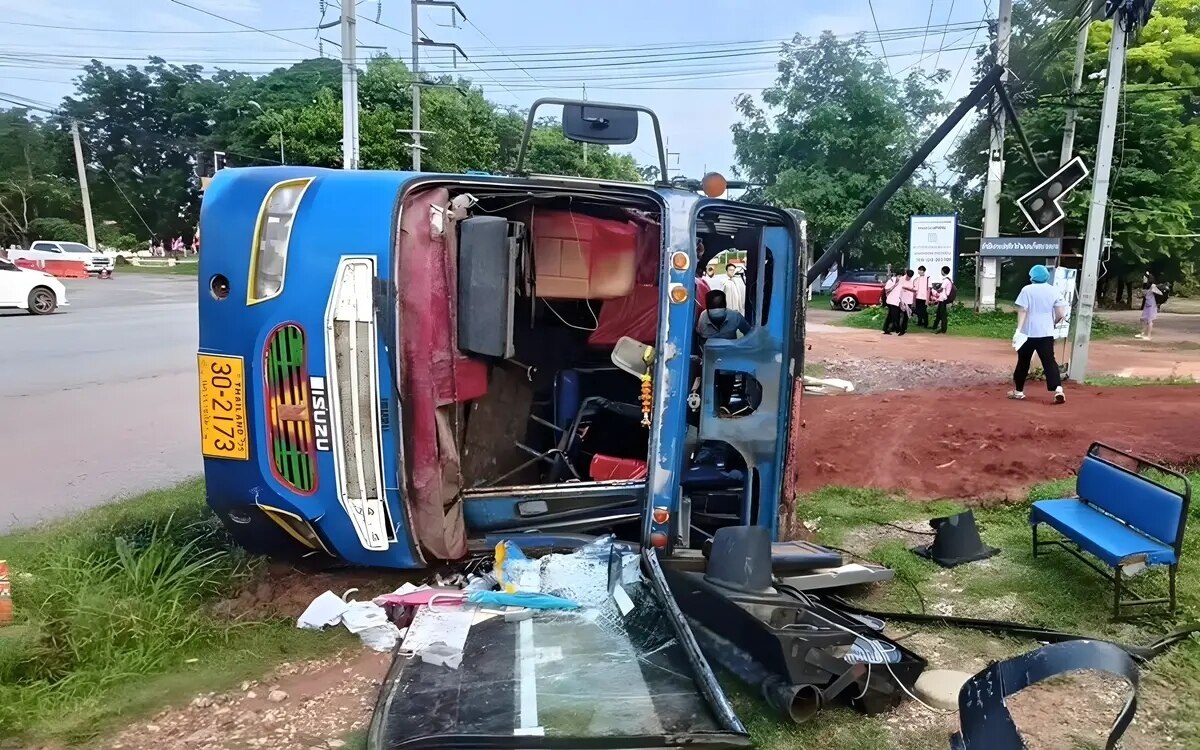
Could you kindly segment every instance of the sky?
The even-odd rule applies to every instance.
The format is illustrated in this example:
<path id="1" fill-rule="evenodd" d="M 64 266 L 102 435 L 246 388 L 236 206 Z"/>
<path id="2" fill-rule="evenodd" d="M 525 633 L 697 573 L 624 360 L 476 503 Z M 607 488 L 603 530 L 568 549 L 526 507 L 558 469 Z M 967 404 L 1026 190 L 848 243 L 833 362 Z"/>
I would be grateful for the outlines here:
<path id="1" fill-rule="evenodd" d="M 881 28 L 887 41 L 868 44 L 894 70 L 947 68 L 955 82 L 947 94 L 956 99 L 969 90 L 974 53 L 969 48 L 984 43 L 988 32 L 975 26 L 995 14 L 992 0 L 608 0 L 457 0 L 468 20 L 452 24 L 452 10 L 438 7 L 419 8 L 419 27 L 425 38 L 459 45 L 470 59 L 454 61 L 450 50 L 421 48 L 421 69 L 470 77 L 497 105 L 527 107 L 540 96 L 579 97 L 586 93 L 588 99 L 645 105 L 658 113 L 667 140 L 671 173 L 698 178 L 711 169 L 729 174 L 735 159 L 730 127 L 739 120 L 732 101 L 742 92 L 756 96 L 774 80 L 779 42 L 797 33 L 813 37 L 827 30 L 844 37 Z M 73 91 L 71 80 L 92 56 L 114 65 L 136 64 L 151 54 L 173 61 L 262 73 L 313 56 L 338 56 L 339 28 L 315 32 L 318 23 L 338 20 L 337 2 L 318 0 L 0 0 L 0 95 L 14 95 L 52 106 Z M 383 51 L 411 61 L 411 13 L 409 0 L 358 1 L 358 40 L 361 56 Z M 652 132 L 647 127 L 629 151 L 642 163 L 657 163 Z M 924 36 L 921 29 L 931 24 L 936 31 Z"/>

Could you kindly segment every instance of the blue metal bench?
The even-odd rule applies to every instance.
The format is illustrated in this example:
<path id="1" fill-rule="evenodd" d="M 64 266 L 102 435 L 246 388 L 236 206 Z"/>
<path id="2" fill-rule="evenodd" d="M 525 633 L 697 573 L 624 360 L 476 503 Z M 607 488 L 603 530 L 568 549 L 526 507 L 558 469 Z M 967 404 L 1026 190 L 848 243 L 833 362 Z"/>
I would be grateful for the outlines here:
<path id="1" fill-rule="evenodd" d="M 1168 604 L 1173 614 L 1176 604 L 1176 581 L 1191 493 L 1189 481 L 1182 474 L 1100 443 L 1093 443 L 1084 458 L 1077 477 L 1077 497 L 1034 502 L 1030 514 L 1034 557 L 1040 548 L 1053 544 L 1066 550 L 1114 583 L 1113 615 L 1119 619 L 1122 606 Z M 1129 592 L 1123 576 L 1143 567 L 1167 566 L 1169 573 L 1169 598 L 1122 600 L 1122 590 Z M 1039 541 L 1038 532 L 1041 524 L 1051 527 L 1064 538 Z M 1181 489 L 1173 488 L 1148 473 L 1175 480 Z M 1085 552 L 1109 566 L 1111 574 L 1081 553 Z"/>

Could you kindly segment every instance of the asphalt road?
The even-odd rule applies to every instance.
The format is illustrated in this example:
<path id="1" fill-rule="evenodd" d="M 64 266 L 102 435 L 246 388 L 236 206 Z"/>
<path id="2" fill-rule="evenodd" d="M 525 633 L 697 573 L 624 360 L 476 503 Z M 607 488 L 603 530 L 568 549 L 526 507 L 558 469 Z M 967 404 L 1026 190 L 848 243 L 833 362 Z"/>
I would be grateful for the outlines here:
<path id="1" fill-rule="evenodd" d="M 111 279 L 66 280 L 70 305 L 52 316 L 36 317 L 20 312 L 0 312 L 0 532 L 65 515 L 124 496 L 166 486 L 200 473 L 195 355 L 197 338 L 196 280 L 188 277 L 118 274 Z"/>

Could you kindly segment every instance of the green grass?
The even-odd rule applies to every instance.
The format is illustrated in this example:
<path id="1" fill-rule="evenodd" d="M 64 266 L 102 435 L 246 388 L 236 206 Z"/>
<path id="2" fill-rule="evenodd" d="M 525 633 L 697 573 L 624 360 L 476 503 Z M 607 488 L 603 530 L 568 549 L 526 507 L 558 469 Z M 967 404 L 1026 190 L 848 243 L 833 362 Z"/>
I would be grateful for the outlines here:
<path id="1" fill-rule="evenodd" d="M 1159 606 L 1132 620 L 1113 622 L 1111 616 L 1111 585 L 1065 552 L 1053 549 L 1035 560 L 1032 556 L 1027 503 L 974 511 L 984 542 L 1003 551 L 991 561 L 944 570 L 910 552 L 911 538 L 882 524 L 935 517 L 962 510 L 954 502 L 917 503 L 898 495 L 871 490 L 827 488 L 799 499 L 797 510 L 802 519 L 819 519 L 818 541 L 837 546 L 876 539 L 864 556 L 895 569 L 895 582 L 862 590 L 855 596 L 867 606 L 885 610 L 920 611 L 922 607 L 951 606 L 955 615 L 1014 620 L 1134 644 L 1146 644 L 1195 617 L 1200 601 L 1200 509 L 1192 509 L 1178 579 L 1179 609 L 1174 621 Z M 1152 662 L 1143 673 L 1138 719 L 1152 715 L 1178 743 L 1170 747 L 1200 747 L 1200 639 L 1193 638 Z M 757 700 L 746 697 L 744 716 L 758 747 L 779 750 L 792 747 L 888 747 L 888 740 L 877 740 L 887 718 L 865 718 L 835 711 L 823 713 L 813 724 L 796 728 L 784 726 Z M 939 649 L 965 661 L 971 656 L 977 664 L 1036 648 L 1038 644 L 965 631 L 907 627 L 903 629 L 935 634 L 953 647 Z M 1134 579 L 1135 592 L 1146 597 L 1166 594 L 1166 572 L 1157 568 Z M 1030 491 L 1028 501 L 1073 495 L 1075 481 L 1069 478 L 1040 484 Z M 944 731 L 934 737 L 917 732 L 903 740 L 915 748 L 944 746 Z M 1192 485 L 1200 484 L 1200 471 L 1190 474 Z"/>
<path id="2" fill-rule="evenodd" d="M 1140 378 L 1124 377 L 1116 375 L 1095 375 L 1086 379 L 1086 383 L 1093 386 L 1112 387 L 1130 387 L 1164 385 L 1196 385 L 1197 381 L 1191 376 L 1174 376 L 1166 378 Z"/>
<path id="3" fill-rule="evenodd" d="M 977 312 L 961 303 L 957 303 L 948 310 L 947 334 L 952 335 L 996 339 L 1011 339 L 1016 328 L 1016 312 L 990 311 Z M 873 328 L 882 329 L 887 307 L 877 306 L 867 308 L 845 316 L 842 320 L 843 324 L 852 327 L 869 329 Z M 1101 339 L 1132 335 L 1137 330 L 1126 325 L 1107 322 L 1098 316 L 1093 321 L 1092 339 Z M 910 319 L 909 333 L 931 334 L 929 330 L 914 325 Z"/>
<path id="4" fill-rule="evenodd" d="M 199 265 L 197 261 L 188 263 L 180 263 L 173 266 L 136 266 L 129 264 L 118 265 L 113 274 L 146 274 L 169 275 L 197 276 Z"/>
<path id="5" fill-rule="evenodd" d="M 129 717 L 206 690 L 220 690 L 262 673 L 278 662 L 322 653 L 343 642 L 329 634 L 298 632 L 290 621 L 246 623 L 223 620 L 210 614 L 212 602 L 233 595 L 257 570 L 260 563 L 236 549 L 204 503 L 202 482 L 195 481 L 111 504 L 60 523 L 0 536 L 0 558 L 10 561 L 16 624 L 0 631 L 0 738 L 81 742 L 129 722 Z"/>

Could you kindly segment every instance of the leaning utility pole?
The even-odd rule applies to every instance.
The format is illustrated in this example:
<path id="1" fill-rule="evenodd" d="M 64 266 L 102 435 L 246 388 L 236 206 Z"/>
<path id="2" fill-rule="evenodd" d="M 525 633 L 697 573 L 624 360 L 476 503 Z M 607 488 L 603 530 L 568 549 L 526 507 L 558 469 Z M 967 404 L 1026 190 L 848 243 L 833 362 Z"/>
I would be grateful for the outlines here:
<path id="1" fill-rule="evenodd" d="M 436 6 L 452 8 L 458 15 L 452 15 L 452 21 L 456 22 L 458 16 L 467 21 L 465 14 L 457 4 L 451 0 L 411 0 L 412 75 L 413 79 L 412 88 L 413 110 L 411 134 L 413 138 L 412 147 L 412 167 L 414 171 L 421 171 L 421 153 L 423 149 L 420 137 L 427 132 L 421 129 L 421 83 L 419 67 L 419 50 L 422 46 L 433 47 L 447 47 L 466 58 L 465 52 L 456 44 L 435 42 L 423 36 L 419 28 L 419 7 L 424 6 Z"/>
<path id="2" fill-rule="evenodd" d="M 997 96 L 993 94 L 990 101 L 989 112 L 991 132 L 984 199 L 984 215 L 982 238 L 1000 237 L 1000 200 L 1004 167 L 1005 113 L 997 104 Z M 980 272 L 975 309 L 993 309 L 996 305 L 999 270 L 999 258 L 978 258 Z M 1006 69 L 1009 61 L 1011 30 L 1012 0 L 1000 0 L 996 31 L 995 65 Z M 1003 86 L 1008 80 L 1007 70 L 998 85 Z"/>
<path id="3" fill-rule="evenodd" d="M 1091 21 L 1096 17 L 1096 6 L 1102 4 L 1104 0 L 1093 0 L 1088 10 L 1087 20 L 1078 31 L 1070 96 L 1066 113 L 1060 155 L 1060 167 L 1066 166 L 1074 157 L 1074 138 L 1076 129 L 1077 111 L 1076 102 L 1082 87 L 1087 45 Z M 1049 228 L 1047 236 L 1060 238 L 1065 237 L 1066 219 Z M 1054 258 L 1055 264 L 1059 259 Z"/>
<path id="4" fill-rule="evenodd" d="M 352 0 L 347 0 L 341 3 L 340 25 L 341 35 L 343 128 L 342 150 L 343 156 L 343 168 L 348 170 L 357 169 L 359 165 L 359 122 L 358 99 L 358 73 L 356 65 L 357 36 L 356 31 L 356 3 Z"/>
<path id="5" fill-rule="evenodd" d="M 1096 159 L 1086 233 L 1083 262 L 1080 277 L 1079 304 L 1068 374 L 1072 380 L 1081 382 L 1087 377 L 1088 355 L 1101 256 L 1105 237 L 1104 228 L 1114 145 L 1128 40 L 1131 34 L 1147 20 L 1153 0 L 1118 0 L 1109 4 L 1115 8 L 1102 108 Z"/>
<path id="6" fill-rule="evenodd" d="M 89 190 L 78 122 L 72 121 L 72 133 L 77 170 L 80 187 L 86 233 L 88 247 L 94 250 L 98 250 L 91 207 Z"/>

